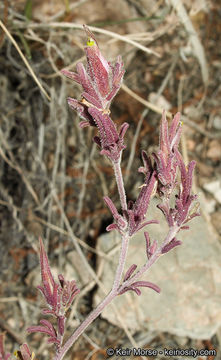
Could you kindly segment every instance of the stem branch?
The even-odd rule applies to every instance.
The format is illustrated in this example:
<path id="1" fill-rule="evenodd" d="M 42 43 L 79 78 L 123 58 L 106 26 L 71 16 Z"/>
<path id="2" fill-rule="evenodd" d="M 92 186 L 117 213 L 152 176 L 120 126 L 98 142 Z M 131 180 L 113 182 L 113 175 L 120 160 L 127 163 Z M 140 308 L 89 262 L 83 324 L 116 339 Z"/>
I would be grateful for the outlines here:
<path id="1" fill-rule="evenodd" d="M 162 253 L 163 247 L 171 241 L 176 235 L 180 228 L 175 224 L 169 231 L 165 239 L 162 244 L 158 249 L 152 256 L 147 263 L 143 265 L 137 273 L 132 277 L 123 283 L 119 289 L 119 286 L 124 268 L 127 252 L 129 240 L 130 237 L 126 233 L 122 238 L 122 244 L 120 256 L 119 261 L 112 290 L 110 292 L 96 308 L 89 315 L 79 326 L 71 336 L 60 350 L 60 352 L 56 354 L 53 360 L 62 360 L 64 356 L 70 348 L 75 342 L 78 338 L 95 319 L 100 315 L 103 310 L 125 287 L 129 287 L 132 283 L 143 275 L 158 259 Z"/>
<path id="2" fill-rule="evenodd" d="M 60 352 L 56 354 L 53 360 L 62 360 L 65 355 L 70 348 L 78 338 L 94 320 L 100 315 L 103 310 L 113 299 L 117 294 L 116 293 L 116 292 L 111 291 L 96 308 L 89 315 L 79 326 L 71 336 L 60 350 Z"/>
<path id="3" fill-rule="evenodd" d="M 133 276 L 123 283 L 119 290 L 118 289 L 119 292 L 123 290 L 126 287 L 128 287 L 144 274 L 159 258 L 162 254 L 162 250 L 164 247 L 166 245 L 174 238 L 180 229 L 181 228 L 176 225 L 172 226 L 174 227 L 171 227 L 165 239 L 162 244 L 157 250 L 150 258 L 148 262 L 143 265 Z"/>

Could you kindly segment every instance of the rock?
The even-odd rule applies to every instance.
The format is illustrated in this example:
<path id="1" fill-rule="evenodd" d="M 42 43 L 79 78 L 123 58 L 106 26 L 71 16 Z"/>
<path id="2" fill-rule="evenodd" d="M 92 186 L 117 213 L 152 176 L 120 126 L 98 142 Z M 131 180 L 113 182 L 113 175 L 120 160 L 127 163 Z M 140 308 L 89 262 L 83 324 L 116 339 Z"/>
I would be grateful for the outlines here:
<path id="1" fill-rule="evenodd" d="M 171 105 L 163 95 L 160 95 L 160 96 L 156 93 L 155 92 L 151 92 L 149 95 L 148 100 L 152 103 L 163 109 L 167 110 L 171 109 L 172 106 Z"/>
<path id="2" fill-rule="evenodd" d="M 125 324 L 133 332 L 146 329 L 150 331 L 168 332 L 180 336 L 186 336 L 197 339 L 208 339 L 214 335 L 221 324 L 221 269 L 220 265 L 221 247 L 214 233 L 202 216 L 192 220 L 190 230 L 181 232 L 177 239 L 183 240 L 183 244 L 160 258 L 142 278 L 155 283 L 162 289 L 160 294 L 146 288 L 141 289 L 143 294 L 139 297 L 133 293 L 129 292 L 113 300 Z M 143 265 L 146 259 L 143 230 L 131 239 L 125 271 L 131 264 Z M 162 241 L 167 231 L 167 226 L 161 213 L 155 206 L 150 206 L 148 219 L 160 218 L 160 225 L 150 225 L 144 230 L 149 231 L 151 239 Z M 111 288 L 118 259 L 117 252 L 108 261 L 103 259 L 103 273 L 101 279 L 106 289 Z M 98 248 L 106 252 L 119 242 L 119 236 L 112 232 L 99 237 Z M 102 316 L 113 324 L 120 326 L 114 312 L 108 307 L 103 311 Z M 94 301 L 96 305 L 103 297 L 103 293 L 98 289 Z"/>
<path id="3" fill-rule="evenodd" d="M 189 118 L 193 120 L 197 121 L 201 118 L 202 112 L 203 111 L 194 106 L 190 105 L 190 106 L 185 107 L 184 112 L 185 115 Z M 183 48 L 182 49 L 183 53 L 184 51 L 184 56 L 190 56 L 192 53 L 192 48 L 188 46 L 187 46 Z"/>
<path id="4" fill-rule="evenodd" d="M 205 196 L 206 195 L 202 192 L 199 192 L 198 194 L 198 198 L 200 202 L 201 206 L 202 209 L 203 207 L 204 213 L 205 211 L 208 215 L 213 213 L 217 204 L 216 200 L 209 195 L 209 198 Z M 209 215 L 208 218 L 209 220 Z"/>
<path id="5" fill-rule="evenodd" d="M 213 123 L 213 127 L 217 130 L 221 130 L 221 117 L 218 115 L 217 114 L 214 118 Z"/>
<path id="6" fill-rule="evenodd" d="M 208 214 L 210 214 L 214 212 L 215 210 L 216 203 L 215 199 L 206 199 L 206 208 L 203 210 L 207 211 Z"/>
<path id="7" fill-rule="evenodd" d="M 203 188 L 207 191 L 211 193 L 217 201 L 221 204 L 221 185 L 219 180 L 216 180 L 209 183 L 205 184 L 204 184 Z"/>
<path id="8" fill-rule="evenodd" d="M 76 282 L 78 287 L 81 288 L 85 286 L 91 282 L 92 278 L 91 274 L 89 274 L 87 269 L 83 261 L 77 252 L 78 251 L 72 250 L 74 251 L 69 252 L 67 256 L 67 262 L 66 260 L 64 275 L 66 280 L 75 280 Z"/>

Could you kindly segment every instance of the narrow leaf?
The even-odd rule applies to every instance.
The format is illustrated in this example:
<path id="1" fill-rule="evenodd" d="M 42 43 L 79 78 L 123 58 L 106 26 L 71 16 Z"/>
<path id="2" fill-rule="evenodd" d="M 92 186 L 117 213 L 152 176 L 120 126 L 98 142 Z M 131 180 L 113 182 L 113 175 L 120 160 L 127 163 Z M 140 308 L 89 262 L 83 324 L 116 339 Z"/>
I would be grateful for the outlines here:
<path id="1" fill-rule="evenodd" d="M 145 281 L 138 281 L 134 283 L 130 286 L 134 288 L 135 287 L 146 287 L 150 288 L 159 293 L 160 293 L 161 290 L 160 289 L 157 285 L 151 282 Z"/>
<path id="2" fill-rule="evenodd" d="M 138 265 L 135 264 L 131 265 L 129 269 L 127 271 L 124 277 L 123 281 L 125 281 L 129 279 L 134 271 L 136 270 L 137 266 Z"/>
<path id="3" fill-rule="evenodd" d="M 177 241 L 175 237 L 174 239 L 170 241 L 167 245 L 164 246 L 162 250 L 162 254 L 164 254 L 168 252 L 174 248 L 175 247 L 182 244 L 182 242 L 178 240 Z"/>

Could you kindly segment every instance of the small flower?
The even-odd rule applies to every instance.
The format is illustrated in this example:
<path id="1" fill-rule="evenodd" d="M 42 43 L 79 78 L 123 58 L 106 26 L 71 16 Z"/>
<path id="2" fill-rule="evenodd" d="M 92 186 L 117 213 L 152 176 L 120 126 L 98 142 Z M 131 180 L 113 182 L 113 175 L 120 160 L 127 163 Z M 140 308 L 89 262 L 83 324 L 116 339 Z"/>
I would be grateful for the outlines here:
<path id="1" fill-rule="evenodd" d="M 47 256 L 43 244 L 41 237 L 39 240 L 40 246 L 40 259 L 42 282 L 43 286 L 39 286 L 37 287 L 43 295 L 48 305 L 49 309 L 43 309 L 43 314 L 51 314 L 57 317 L 64 315 L 67 310 L 70 306 L 74 298 L 80 291 L 77 287 L 75 280 L 69 281 L 65 281 L 63 275 L 58 275 L 59 284 L 56 283 L 52 275 L 49 264 Z"/>
<path id="2" fill-rule="evenodd" d="M 88 37 L 88 41 L 85 50 L 87 61 L 86 70 L 82 63 L 77 63 L 77 74 L 66 70 L 61 70 L 64 75 L 82 85 L 83 91 L 80 101 L 72 98 L 68 98 L 68 103 L 72 109 L 76 110 L 83 120 L 80 124 L 80 127 L 93 126 L 97 127 L 100 135 L 95 137 L 94 140 L 101 148 L 101 154 L 107 156 L 111 160 L 117 162 L 119 159 L 122 151 L 125 147 L 123 141 L 125 133 L 129 125 L 126 123 L 123 124 L 118 132 L 116 127 L 109 115 L 110 113 L 110 104 L 120 87 L 123 79 L 124 71 L 121 57 L 118 57 L 116 64 L 112 65 L 102 56 L 94 36 L 86 26 L 83 26 Z"/>
<path id="3" fill-rule="evenodd" d="M 158 183 L 158 190 L 160 194 L 163 194 L 167 197 L 169 197 L 175 185 L 177 165 L 176 151 L 180 140 L 182 128 L 181 127 L 180 117 L 180 113 L 177 113 L 173 119 L 170 127 L 168 130 L 168 121 L 167 123 L 165 112 L 163 112 L 160 128 L 160 136 L 159 145 L 160 149 L 157 153 L 153 153 L 153 157 L 155 161 L 155 166 L 157 175 Z"/>
<path id="4" fill-rule="evenodd" d="M 76 281 L 74 280 L 70 281 L 66 281 L 64 278 L 64 276 L 60 274 L 58 277 L 60 283 L 61 289 L 62 287 L 61 296 L 61 301 L 62 305 L 64 308 L 65 312 L 68 310 L 72 303 L 75 297 L 80 291 L 77 287 L 76 285 Z"/>
<path id="5" fill-rule="evenodd" d="M 176 197 L 175 207 L 176 211 L 174 218 L 178 226 L 182 226 L 181 225 L 186 223 L 196 216 L 197 216 L 201 215 L 196 211 L 190 212 L 190 208 L 193 201 L 197 199 L 197 195 L 191 195 L 193 177 L 193 173 L 196 163 L 195 161 L 191 161 L 188 165 L 188 167 L 186 168 L 181 155 L 177 150 L 177 157 L 179 160 L 179 165 L 181 176 L 181 184 L 179 192 L 177 196 Z"/>
<path id="6" fill-rule="evenodd" d="M 181 155 L 177 149 L 176 156 L 181 175 L 181 182 L 179 192 L 175 197 L 175 208 L 171 208 L 168 199 L 164 200 L 163 203 L 158 205 L 158 207 L 164 214 L 168 224 L 170 228 L 175 225 L 179 226 L 182 229 L 188 229 L 188 226 L 182 226 L 193 218 L 200 215 L 197 208 L 195 209 L 191 209 L 192 202 L 197 199 L 197 195 L 191 195 L 192 186 L 193 172 L 196 164 L 194 160 L 190 162 L 187 168 L 186 168 Z"/>
<path id="7" fill-rule="evenodd" d="M 95 108 L 88 108 L 88 112 L 92 117 L 99 131 L 99 138 L 97 135 L 94 140 L 102 150 L 100 154 L 105 155 L 113 161 L 116 162 L 119 160 L 122 150 L 126 147 L 123 143 L 124 137 L 127 130 L 130 124 L 124 123 L 120 126 L 119 134 L 114 123 L 109 116 L 109 115 L 101 113 L 100 111 Z"/>
<path id="8" fill-rule="evenodd" d="M 75 297 L 79 292 L 80 290 L 78 289 L 74 280 L 70 281 L 66 281 L 63 275 L 58 275 L 59 283 L 56 283 L 52 275 L 49 264 L 47 255 L 45 251 L 43 243 L 41 238 L 39 239 L 40 247 L 40 262 L 42 282 L 42 286 L 37 287 L 43 295 L 46 301 L 48 307 L 43 309 L 42 312 L 43 314 L 52 315 L 57 318 L 58 331 L 56 331 L 53 325 L 47 320 L 41 320 L 40 323 L 43 326 L 32 326 L 27 329 L 28 333 L 35 332 L 40 332 L 48 334 L 49 338 L 48 342 L 53 343 L 60 347 L 61 341 L 64 333 L 65 319 L 66 319 L 65 315 L 67 311 L 71 305 Z"/>
<path id="9" fill-rule="evenodd" d="M 35 355 L 34 352 L 31 352 L 27 344 L 26 345 L 25 343 L 20 346 L 20 350 L 14 352 L 14 354 L 18 360 L 33 360 L 35 359 Z"/>
<path id="10" fill-rule="evenodd" d="M 85 47 L 85 51 L 87 59 L 87 63 L 86 70 L 82 63 L 77 63 L 77 74 L 64 69 L 62 72 L 64 75 L 82 85 L 83 89 L 82 98 L 80 102 L 73 99 L 69 98 L 69 105 L 77 111 L 81 117 L 85 120 L 81 126 L 88 126 L 90 125 L 95 126 L 86 108 L 96 108 L 102 113 L 109 114 L 110 104 L 120 87 L 122 82 L 124 73 L 123 64 L 120 55 L 117 59 L 116 65 L 111 65 L 103 56 L 100 51 L 96 40 L 94 36 L 90 31 L 87 26 L 83 26 L 88 37 L 87 46 Z"/>
<path id="11" fill-rule="evenodd" d="M 125 217 L 128 219 L 129 227 L 129 235 L 131 236 L 135 233 L 140 230 L 145 226 L 149 224 L 155 223 L 159 222 L 155 220 L 146 221 L 144 222 L 151 197 L 153 193 L 155 184 L 156 184 L 156 174 L 154 171 L 152 174 L 148 174 L 144 182 L 144 186 L 142 187 L 137 199 L 135 203 L 131 201 L 128 202 L 128 208 L 124 213 Z"/>

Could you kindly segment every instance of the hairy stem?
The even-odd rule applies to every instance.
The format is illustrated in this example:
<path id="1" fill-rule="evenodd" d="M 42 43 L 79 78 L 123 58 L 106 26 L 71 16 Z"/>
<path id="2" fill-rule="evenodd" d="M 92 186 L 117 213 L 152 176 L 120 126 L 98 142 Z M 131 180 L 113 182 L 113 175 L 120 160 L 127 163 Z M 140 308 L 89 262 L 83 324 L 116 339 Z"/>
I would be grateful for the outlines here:
<path id="1" fill-rule="evenodd" d="M 143 275 L 159 258 L 162 254 L 162 250 L 164 247 L 166 245 L 174 238 L 180 229 L 181 228 L 176 225 L 174 225 L 174 226 L 170 228 L 166 237 L 162 244 L 157 250 L 150 258 L 147 263 L 144 264 L 131 278 L 124 282 L 120 288 L 118 290 L 119 292 L 123 290 L 126 287 L 128 287 Z"/>
<path id="2" fill-rule="evenodd" d="M 119 194 L 120 198 L 120 199 L 122 210 L 127 210 L 127 204 L 125 191 L 122 174 L 120 163 L 121 163 L 121 159 L 119 159 L 118 162 L 112 162 L 114 170 L 116 180 Z"/>
<path id="3" fill-rule="evenodd" d="M 60 332 L 59 323 L 59 319 L 57 318 L 58 333 L 57 339 L 58 339 L 61 345 L 62 345 L 63 342 L 64 332 L 61 334 Z M 63 325 L 65 330 L 65 326 L 66 318 L 64 318 L 64 323 Z M 56 354 L 60 351 L 59 350 L 58 348 Z"/>
<path id="4" fill-rule="evenodd" d="M 102 302 L 98 305 L 80 325 L 71 336 L 60 350 L 60 352 L 55 356 L 53 360 L 62 360 L 66 353 L 75 342 L 78 338 L 95 319 L 100 315 L 103 310 L 125 287 L 129 287 L 132 283 L 143 275 L 158 259 L 161 256 L 163 247 L 169 243 L 176 235 L 181 228 L 176 225 L 174 225 L 169 231 L 165 239 L 162 244 L 158 249 L 151 257 L 147 263 L 143 265 L 137 273 L 132 277 L 128 280 L 124 282 L 119 289 L 119 286 L 124 268 L 129 240 L 129 236 L 126 234 L 122 238 L 122 244 L 118 267 L 116 273 L 113 287 L 109 294 L 104 298 Z"/>
<path id="5" fill-rule="evenodd" d="M 89 315 L 79 326 L 71 336 L 60 350 L 60 352 L 56 354 L 53 360 L 59 360 L 63 359 L 65 355 L 70 348 L 76 341 L 78 338 L 94 320 L 100 315 L 103 310 L 113 299 L 117 294 L 116 292 L 111 291 L 96 308 Z"/>
<path id="6" fill-rule="evenodd" d="M 113 287 L 111 291 L 96 308 L 89 315 L 79 326 L 63 346 L 60 350 L 55 356 L 53 360 L 61 360 L 69 349 L 75 343 L 78 338 L 86 329 L 101 313 L 106 306 L 112 301 L 114 297 L 118 295 L 118 287 L 119 287 L 126 259 L 127 252 L 129 240 L 128 234 L 122 235 L 122 244 L 119 259 L 119 263 L 117 268 L 114 282 Z"/>
<path id="7" fill-rule="evenodd" d="M 118 266 L 116 272 L 115 278 L 112 290 L 115 291 L 117 291 L 118 287 L 119 287 L 122 276 L 124 269 L 127 254 L 129 242 L 129 235 L 127 234 L 124 236 L 122 236 L 121 252 L 120 253 Z"/>

